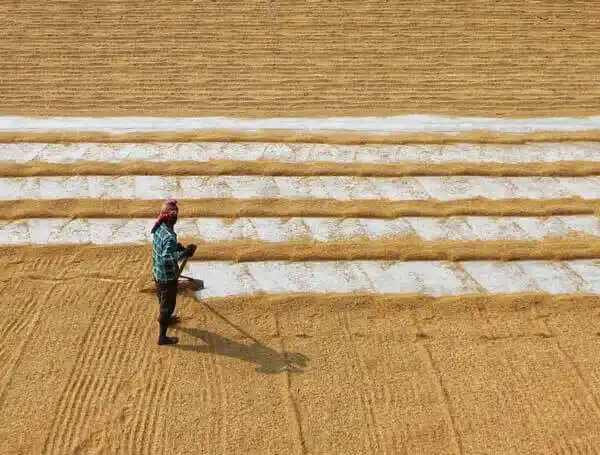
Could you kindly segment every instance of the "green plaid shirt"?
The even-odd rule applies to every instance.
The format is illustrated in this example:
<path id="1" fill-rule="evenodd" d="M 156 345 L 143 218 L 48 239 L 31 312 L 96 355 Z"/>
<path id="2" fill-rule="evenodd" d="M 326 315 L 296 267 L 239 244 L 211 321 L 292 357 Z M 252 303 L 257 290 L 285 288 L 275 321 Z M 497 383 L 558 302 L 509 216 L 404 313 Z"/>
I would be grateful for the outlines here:
<path id="1" fill-rule="evenodd" d="M 185 247 L 177 242 L 177 234 L 166 225 L 166 223 L 162 223 L 157 229 L 154 234 L 153 241 L 152 255 L 153 261 L 153 276 L 154 280 L 163 282 L 177 280 L 179 269 L 177 262 L 182 259 Z"/>

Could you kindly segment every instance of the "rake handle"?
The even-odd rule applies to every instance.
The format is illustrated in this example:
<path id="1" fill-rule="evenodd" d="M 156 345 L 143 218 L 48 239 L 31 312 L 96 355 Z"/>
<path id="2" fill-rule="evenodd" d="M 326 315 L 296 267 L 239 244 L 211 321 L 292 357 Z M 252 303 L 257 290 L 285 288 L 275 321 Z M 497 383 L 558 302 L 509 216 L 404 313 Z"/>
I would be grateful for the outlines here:
<path id="1" fill-rule="evenodd" d="M 179 279 L 187 262 L 189 257 L 187 255 L 183 260 L 179 268 L 179 272 L 177 278 L 178 279 Z"/>

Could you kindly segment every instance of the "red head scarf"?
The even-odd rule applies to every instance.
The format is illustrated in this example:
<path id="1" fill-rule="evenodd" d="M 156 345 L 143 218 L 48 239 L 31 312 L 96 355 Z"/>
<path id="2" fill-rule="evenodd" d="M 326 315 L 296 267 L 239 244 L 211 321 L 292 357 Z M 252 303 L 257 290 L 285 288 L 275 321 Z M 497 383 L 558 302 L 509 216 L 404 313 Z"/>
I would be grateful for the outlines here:
<path id="1" fill-rule="evenodd" d="M 162 206 L 158 217 L 151 231 L 153 234 L 160 225 L 161 224 L 174 218 L 178 215 L 178 208 L 177 203 L 178 203 L 176 199 L 170 198 L 165 201 Z"/>

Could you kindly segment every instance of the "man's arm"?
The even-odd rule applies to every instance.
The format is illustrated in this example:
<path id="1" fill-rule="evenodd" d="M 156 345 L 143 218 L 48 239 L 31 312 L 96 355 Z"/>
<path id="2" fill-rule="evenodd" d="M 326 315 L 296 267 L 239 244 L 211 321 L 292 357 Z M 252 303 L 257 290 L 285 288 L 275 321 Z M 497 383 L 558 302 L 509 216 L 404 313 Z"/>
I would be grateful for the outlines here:
<path id="1" fill-rule="evenodd" d="M 173 239 L 167 238 L 165 241 L 163 252 L 163 257 L 167 260 L 172 261 L 176 263 L 180 260 L 187 255 L 187 250 L 184 246 L 182 250 L 179 248 L 181 244 L 177 244 Z"/>

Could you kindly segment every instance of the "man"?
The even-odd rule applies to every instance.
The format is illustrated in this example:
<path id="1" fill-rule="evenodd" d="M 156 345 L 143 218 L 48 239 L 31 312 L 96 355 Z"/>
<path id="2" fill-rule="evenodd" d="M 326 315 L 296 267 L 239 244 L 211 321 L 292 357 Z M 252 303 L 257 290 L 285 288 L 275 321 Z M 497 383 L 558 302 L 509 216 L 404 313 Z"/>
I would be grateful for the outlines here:
<path id="1" fill-rule="evenodd" d="M 168 345 L 178 343 L 178 337 L 167 337 L 168 326 L 178 322 L 179 317 L 173 314 L 175 309 L 179 271 L 178 261 L 185 257 L 192 257 L 197 247 L 193 244 L 186 248 L 181 244 L 177 242 L 177 235 L 174 231 L 174 226 L 177 221 L 178 213 L 177 199 L 169 199 L 164 202 L 157 220 L 152 230 L 153 238 L 152 256 L 153 260 L 153 276 L 156 286 L 158 299 L 160 307 L 158 320 L 160 327 L 158 345 Z"/>

